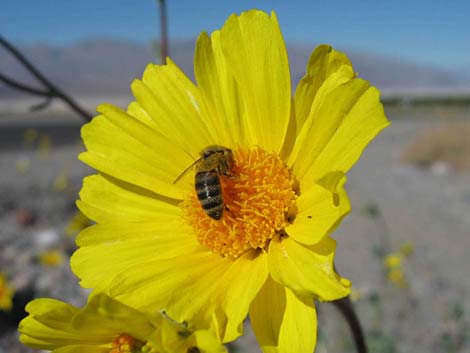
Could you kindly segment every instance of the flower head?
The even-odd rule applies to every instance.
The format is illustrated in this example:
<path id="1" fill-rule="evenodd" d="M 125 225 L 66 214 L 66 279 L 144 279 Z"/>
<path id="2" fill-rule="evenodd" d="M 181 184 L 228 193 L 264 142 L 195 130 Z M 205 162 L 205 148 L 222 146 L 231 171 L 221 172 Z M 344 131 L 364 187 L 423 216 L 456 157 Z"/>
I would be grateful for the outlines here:
<path id="1" fill-rule="evenodd" d="M 162 314 L 151 316 L 131 308 L 103 294 L 99 294 L 91 298 L 88 304 L 81 309 L 57 300 L 44 298 L 34 300 L 27 305 L 26 310 L 29 314 L 19 325 L 20 341 L 33 348 L 49 350 L 54 352 L 127 353 L 185 353 L 193 351 L 211 353 L 222 353 L 226 351 L 211 333 L 207 331 L 199 331 L 193 332 L 185 325 L 176 323 Z"/>
<path id="2" fill-rule="evenodd" d="M 63 252 L 57 249 L 53 249 L 55 250 L 50 250 L 43 252 L 38 255 L 38 259 L 40 263 L 46 266 L 50 266 L 54 267 L 62 265 L 64 263 L 65 259 Z"/>
<path id="3" fill-rule="evenodd" d="M 196 84 L 192 83 L 169 58 L 164 66 L 149 64 L 141 80 L 135 80 L 131 86 L 136 99 L 125 111 L 109 105 L 98 106 L 99 116 L 81 130 L 87 150 L 79 158 L 100 173 L 86 178 L 77 205 L 85 215 L 98 224 L 84 230 L 76 240 L 80 248 L 72 258 L 72 267 L 84 286 L 107 292 L 132 306 L 149 310 L 163 309 L 179 321 L 189 320 L 214 331 L 225 343 L 241 335 L 241 323 L 249 313 L 256 336 L 263 349 L 311 353 L 315 344 L 316 317 L 313 299 L 332 300 L 349 295 L 350 283 L 336 274 L 332 264 L 336 245 L 330 235 L 351 208 L 344 187 L 347 172 L 357 160 L 365 147 L 389 122 L 385 118 L 377 89 L 357 77 L 346 56 L 326 45 L 319 46 L 310 57 L 306 74 L 300 82 L 292 99 L 287 54 L 276 16 L 253 10 L 229 18 L 221 30 L 210 34 L 202 33 L 196 42 L 195 65 Z"/>
<path id="4" fill-rule="evenodd" d="M 8 282 L 5 275 L 1 272 L 0 273 L 0 310 L 8 311 L 12 309 L 13 303 L 14 290 Z"/>

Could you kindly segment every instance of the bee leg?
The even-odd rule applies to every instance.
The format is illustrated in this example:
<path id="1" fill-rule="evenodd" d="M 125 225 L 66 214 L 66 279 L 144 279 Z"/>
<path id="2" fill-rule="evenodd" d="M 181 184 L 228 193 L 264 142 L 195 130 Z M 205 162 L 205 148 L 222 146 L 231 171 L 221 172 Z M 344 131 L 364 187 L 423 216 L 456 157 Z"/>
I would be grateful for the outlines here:
<path id="1" fill-rule="evenodd" d="M 240 176 L 232 174 L 227 174 L 225 175 L 228 179 L 233 180 L 235 181 L 240 179 Z"/>

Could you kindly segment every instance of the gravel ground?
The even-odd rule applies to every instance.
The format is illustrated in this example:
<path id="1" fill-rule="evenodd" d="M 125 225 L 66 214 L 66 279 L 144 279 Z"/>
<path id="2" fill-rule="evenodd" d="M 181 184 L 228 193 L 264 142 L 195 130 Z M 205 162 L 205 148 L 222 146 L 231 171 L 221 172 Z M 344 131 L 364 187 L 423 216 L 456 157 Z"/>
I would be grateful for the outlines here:
<path id="1" fill-rule="evenodd" d="M 447 168 L 424 170 L 400 163 L 399 157 L 402 150 L 421 129 L 442 123 L 435 119 L 427 118 L 407 120 L 402 116 L 392 116 L 393 124 L 372 144 L 363 157 L 350 173 L 347 186 L 353 205 L 353 211 L 334 235 L 338 241 L 337 262 L 338 271 L 353 282 L 355 305 L 365 329 L 371 352 L 470 352 L 469 312 L 470 308 L 470 283 L 468 276 L 470 262 L 467 252 L 470 246 L 470 173 L 457 173 Z M 58 249 L 67 257 L 74 249 L 73 239 L 65 234 L 64 229 L 75 211 L 74 202 L 82 177 L 92 171 L 77 161 L 76 156 L 82 148 L 78 139 L 78 124 L 69 118 L 64 122 L 53 125 L 35 123 L 40 136 L 50 135 L 52 148 L 44 146 L 38 149 L 36 141 L 29 146 L 20 140 L 30 120 L 14 126 L 0 123 L 0 270 L 6 273 L 21 295 L 16 299 L 25 301 L 32 296 L 51 296 L 79 305 L 85 301 L 86 291 L 80 288 L 66 261 L 60 266 L 45 266 L 38 261 L 38 255 L 45 250 Z M 354 352 L 347 328 L 341 317 L 331 305 L 320 303 L 318 307 L 320 329 L 317 352 Z M 396 251 L 405 243 L 411 243 L 415 252 L 404 260 L 403 271 L 408 284 L 405 288 L 397 287 L 385 278 L 382 254 Z M 17 318 L 3 313 L 0 317 L 0 352 L 32 352 L 17 343 L 16 331 L 11 323 Z M 253 336 L 249 334 L 231 347 L 233 352 L 258 353 Z M 470 114 L 464 113 L 460 118 L 468 120 Z"/>

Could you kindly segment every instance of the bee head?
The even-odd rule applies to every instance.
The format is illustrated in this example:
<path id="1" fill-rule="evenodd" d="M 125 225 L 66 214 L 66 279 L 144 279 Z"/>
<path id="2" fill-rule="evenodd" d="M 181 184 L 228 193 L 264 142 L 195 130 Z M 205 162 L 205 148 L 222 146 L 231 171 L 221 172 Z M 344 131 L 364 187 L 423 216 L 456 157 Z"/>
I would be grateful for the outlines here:
<path id="1" fill-rule="evenodd" d="M 221 154 L 225 157 L 231 159 L 229 158 L 233 158 L 233 154 L 231 150 L 223 146 L 217 145 L 213 145 L 205 148 L 201 153 L 201 157 L 205 159 L 214 154 Z"/>

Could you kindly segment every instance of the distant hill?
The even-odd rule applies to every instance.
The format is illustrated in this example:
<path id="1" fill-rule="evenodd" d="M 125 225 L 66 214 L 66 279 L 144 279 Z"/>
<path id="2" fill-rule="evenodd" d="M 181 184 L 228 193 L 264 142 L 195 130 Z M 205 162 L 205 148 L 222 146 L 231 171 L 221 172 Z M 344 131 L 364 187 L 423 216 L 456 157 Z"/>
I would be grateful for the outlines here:
<path id="1" fill-rule="evenodd" d="M 81 41 L 67 47 L 53 47 L 43 44 L 39 44 L 21 48 L 25 55 L 30 59 L 54 82 L 66 91 L 80 96 L 107 95 L 129 95 L 129 82 L 136 77 L 140 77 L 148 62 L 157 61 L 155 50 L 148 46 L 124 40 L 107 39 L 101 38 Z M 349 56 L 360 76 L 369 80 L 383 90 L 392 92 L 409 91 L 430 91 L 441 90 L 450 91 L 462 89 L 462 87 L 470 87 L 470 75 L 461 76 L 456 72 L 450 72 L 438 68 L 425 66 L 404 60 L 399 57 L 394 58 L 352 49 L 354 50 L 344 50 Z M 315 45 L 291 44 L 288 47 L 293 83 L 297 83 L 304 73 L 306 61 Z M 194 44 L 193 40 L 171 42 L 171 58 L 192 78 L 192 67 Z M 0 50 L 0 71 L 23 82 L 34 82 L 30 76 L 11 56 Z M 18 92 L 0 85 L 0 96 L 18 96 Z"/>

